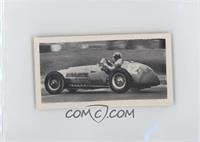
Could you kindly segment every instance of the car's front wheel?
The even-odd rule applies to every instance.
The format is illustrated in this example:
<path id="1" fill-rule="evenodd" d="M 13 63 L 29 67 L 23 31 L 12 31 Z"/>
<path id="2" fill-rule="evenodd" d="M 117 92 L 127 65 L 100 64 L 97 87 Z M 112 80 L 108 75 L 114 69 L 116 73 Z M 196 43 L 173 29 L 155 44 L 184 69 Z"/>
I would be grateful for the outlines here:
<path id="1" fill-rule="evenodd" d="M 53 94 L 60 94 L 63 90 L 65 85 L 64 82 L 64 78 L 61 73 L 54 71 L 56 72 L 51 72 L 46 76 L 45 81 L 45 87 L 48 93 Z"/>
<path id="2" fill-rule="evenodd" d="M 130 87 L 130 76 L 126 70 L 122 69 L 119 69 L 115 70 L 110 74 L 109 79 L 109 83 L 111 90 L 117 93 L 125 93 Z"/>

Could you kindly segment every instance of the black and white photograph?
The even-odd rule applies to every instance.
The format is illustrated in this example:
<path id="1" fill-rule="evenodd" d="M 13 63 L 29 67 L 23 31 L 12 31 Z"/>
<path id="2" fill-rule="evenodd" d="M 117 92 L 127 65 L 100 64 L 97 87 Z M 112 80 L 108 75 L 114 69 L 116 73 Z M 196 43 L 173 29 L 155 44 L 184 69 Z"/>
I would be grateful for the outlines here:
<path id="1" fill-rule="evenodd" d="M 91 105 L 95 103 L 104 104 L 112 106 L 167 106 L 173 104 L 173 89 L 171 35 L 168 33 L 155 33 L 153 34 L 135 34 L 113 35 L 76 36 L 58 37 L 38 37 L 34 38 L 34 49 L 35 71 L 35 82 L 36 104 L 37 108 L 58 108 L 75 107 Z"/>

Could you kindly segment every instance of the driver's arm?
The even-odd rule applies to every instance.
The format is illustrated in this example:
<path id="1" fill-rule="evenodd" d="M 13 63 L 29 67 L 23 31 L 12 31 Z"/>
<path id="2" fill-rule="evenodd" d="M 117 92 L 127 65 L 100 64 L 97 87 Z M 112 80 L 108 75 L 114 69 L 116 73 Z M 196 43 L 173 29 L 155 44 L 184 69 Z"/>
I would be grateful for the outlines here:
<path id="1" fill-rule="evenodd" d="M 110 62 L 111 65 L 107 65 L 109 64 L 105 62 L 104 65 L 105 67 L 111 71 L 115 69 L 115 65 L 114 64 Z"/>
<path id="2" fill-rule="evenodd" d="M 109 61 L 109 62 L 111 65 L 107 65 L 109 64 L 106 62 L 105 62 L 104 66 L 111 71 L 112 71 L 117 68 L 121 67 L 123 63 L 123 60 L 122 59 L 118 59 L 115 63 L 113 63 Z"/>
<path id="3" fill-rule="evenodd" d="M 122 59 L 118 59 L 114 64 L 115 68 L 121 67 L 123 63 L 123 60 Z"/>
<path id="4" fill-rule="evenodd" d="M 107 65 L 112 66 L 114 66 L 114 63 L 109 60 L 106 60 L 107 62 L 106 61 Z"/>

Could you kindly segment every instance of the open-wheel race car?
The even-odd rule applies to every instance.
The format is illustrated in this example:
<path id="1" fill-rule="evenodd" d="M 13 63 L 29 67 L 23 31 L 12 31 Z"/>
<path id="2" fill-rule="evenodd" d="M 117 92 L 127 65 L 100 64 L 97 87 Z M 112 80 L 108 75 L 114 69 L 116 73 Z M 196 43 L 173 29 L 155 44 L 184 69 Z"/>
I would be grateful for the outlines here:
<path id="1" fill-rule="evenodd" d="M 74 67 L 69 67 L 69 68 L 51 72 L 46 75 L 44 83 L 46 89 L 48 93 L 53 94 L 59 94 L 65 89 L 72 93 L 76 92 L 79 89 L 92 89 L 107 88 L 111 88 L 112 91 L 118 93 L 124 93 L 131 88 L 139 89 L 150 88 L 150 87 L 159 85 L 160 83 L 159 79 L 155 72 L 148 66 L 137 62 L 130 61 L 123 61 L 123 64 L 118 68 L 113 69 L 115 70 L 110 71 L 106 69 L 102 63 L 103 60 L 108 60 L 103 58 L 100 62 L 95 65 L 78 66 Z"/>

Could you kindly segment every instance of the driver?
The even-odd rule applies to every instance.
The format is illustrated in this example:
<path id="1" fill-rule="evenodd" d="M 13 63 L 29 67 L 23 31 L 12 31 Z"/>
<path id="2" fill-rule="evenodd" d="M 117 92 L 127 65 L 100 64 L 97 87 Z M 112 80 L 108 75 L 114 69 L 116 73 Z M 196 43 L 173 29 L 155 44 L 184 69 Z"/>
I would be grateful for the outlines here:
<path id="1" fill-rule="evenodd" d="M 103 63 L 104 67 L 108 69 L 110 71 L 111 71 L 115 69 L 121 67 L 121 66 L 123 63 L 123 61 L 122 56 L 120 52 L 116 52 L 113 54 L 113 58 L 112 61 L 106 60 L 108 61 Z"/>

